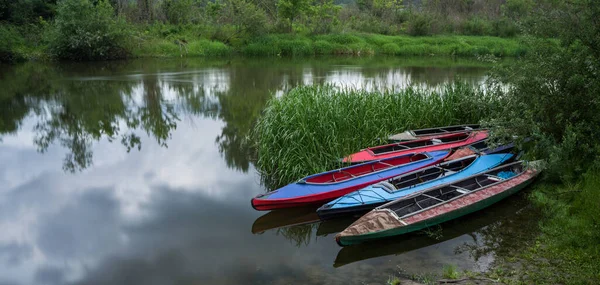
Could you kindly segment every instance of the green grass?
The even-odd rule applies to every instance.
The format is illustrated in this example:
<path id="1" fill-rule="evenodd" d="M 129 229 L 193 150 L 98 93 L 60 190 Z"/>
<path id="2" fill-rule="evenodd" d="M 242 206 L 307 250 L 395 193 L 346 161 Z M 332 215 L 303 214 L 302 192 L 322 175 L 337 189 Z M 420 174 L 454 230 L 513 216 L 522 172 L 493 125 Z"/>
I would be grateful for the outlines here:
<path id="1" fill-rule="evenodd" d="M 126 45 L 129 57 L 216 57 L 237 54 L 249 56 L 299 56 L 322 55 L 355 55 L 360 56 L 377 54 L 381 55 L 404 56 L 449 56 L 472 57 L 483 55 L 493 55 L 499 57 L 517 57 L 526 54 L 529 45 L 519 38 L 505 38 L 481 36 L 439 35 L 435 36 L 415 37 L 407 35 L 391 36 L 361 33 L 337 33 L 322 35 L 282 34 L 270 34 L 255 38 L 239 38 L 229 35 L 230 30 L 217 31 L 215 27 L 199 25 L 186 25 L 182 26 L 155 24 L 153 25 L 129 26 L 131 34 Z M 0 26 L 0 32 L 7 40 L 0 44 L 0 61 L 36 60 L 51 59 L 51 54 L 43 40 L 44 30 L 40 28 L 34 32 L 41 43 L 33 43 L 23 38 L 30 33 L 7 26 Z M 177 43 L 185 43 L 185 48 Z"/>
<path id="2" fill-rule="evenodd" d="M 560 186 L 552 185 L 546 185 L 540 188 L 532 194 L 532 199 L 536 205 L 542 208 L 546 214 L 546 218 L 542 220 L 541 225 L 542 234 L 537 241 L 537 245 L 530 250 L 537 260 L 541 258 L 550 262 L 546 265 L 553 269 L 551 275 L 534 273 L 536 279 L 549 283 L 582 284 L 600 284 L 600 198 L 599 194 L 600 184 L 600 170 L 590 169 L 578 183 Z"/>
<path id="3" fill-rule="evenodd" d="M 450 264 L 448 265 L 444 265 L 443 270 L 442 277 L 448 279 L 459 279 L 461 276 L 461 274 L 458 269 L 456 265 Z"/>
<path id="4" fill-rule="evenodd" d="M 411 88 L 396 91 L 386 90 L 379 92 L 337 88 L 330 86 L 307 86 L 294 89 L 280 98 L 274 98 L 269 101 L 265 110 L 252 131 L 252 135 L 257 153 L 256 165 L 267 185 L 272 188 L 294 181 L 307 175 L 324 171 L 341 166 L 337 159 L 366 147 L 381 144 L 381 139 L 391 134 L 407 129 L 472 122 L 477 122 L 501 105 L 499 100 L 466 83 L 457 82 L 443 86 L 440 90 L 430 90 Z"/>
<path id="5" fill-rule="evenodd" d="M 180 47 L 174 40 L 160 39 L 150 39 L 141 42 L 135 46 L 132 53 L 134 57 L 183 57 L 181 56 L 198 57 L 206 56 L 213 57 L 230 55 L 232 52 L 232 48 L 220 42 L 214 41 L 210 41 L 205 39 L 193 40 L 187 43 L 185 47 Z"/>
<path id="6" fill-rule="evenodd" d="M 543 212 L 539 222 L 540 235 L 525 241 L 527 246 L 515 245 L 514 252 L 506 252 L 506 256 L 498 257 L 493 268 L 485 274 L 493 279 L 497 279 L 506 284 L 600 284 L 600 197 L 598 193 L 600 186 L 600 171 L 592 168 L 575 183 L 569 184 L 554 184 L 544 181 L 535 186 L 530 195 L 530 201 Z"/>
<path id="7" fill-rule="evenodd" d="M 386 284 L 389 285 L 399 285 L 401 284 L 401 280 L 398 277 L 394 276 L 390 276 L 387 281 Z"/>
<path id="8" fill-rule="evenodd" d="M 253 40 L 247 45 L 239 49 L 241 53 L 247 55 L 304 55 L 327 54 L 353 54 L 357 55 L 374 54 L 383 54 L 405 56 L 439 55 L 468 56 L 491 55 L 502 57 L 514 57 L 524 55 L 527 51 L 527 45 L 515 38 L 507 38 L 472 36 L 434 36 L 424 37 L 400 36 L 390 36 L 370 34 L 335 34 L 314 36 L 310 37 L 298 35 L 279 35 L 275 34 Z"/>

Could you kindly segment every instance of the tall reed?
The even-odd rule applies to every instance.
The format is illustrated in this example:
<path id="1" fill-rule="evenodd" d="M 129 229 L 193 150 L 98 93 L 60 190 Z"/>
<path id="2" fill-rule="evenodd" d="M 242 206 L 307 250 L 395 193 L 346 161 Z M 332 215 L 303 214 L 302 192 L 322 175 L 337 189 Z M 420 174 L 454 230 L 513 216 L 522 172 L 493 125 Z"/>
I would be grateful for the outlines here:
<path id="1" fill-rule="evenodd" d="M 311 174 L 320 172 L 342 166 L 338 159 L 364 148 L 382 143 L 382 137 L 408 129 L 477 122 L 499 108 L 501 99 L 467 83 L 457 81 L 445 85 L 438 89 L 427 89 L 412 87 L 401 90 L 368 91 L 328 86 L 306 86 L 296 88 L 279 98 L 274 98 L 269 101 L 265 110 L 255 126 L 251 134 L 257 153 L 256 165 L 269 189 L 274 188 Z"/>

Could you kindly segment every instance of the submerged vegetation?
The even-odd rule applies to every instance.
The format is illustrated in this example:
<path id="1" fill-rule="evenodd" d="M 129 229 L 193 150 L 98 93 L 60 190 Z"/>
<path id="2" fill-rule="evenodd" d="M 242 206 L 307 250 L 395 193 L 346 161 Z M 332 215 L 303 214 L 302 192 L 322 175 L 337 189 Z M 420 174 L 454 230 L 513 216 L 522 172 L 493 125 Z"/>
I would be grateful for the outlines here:
<path id="1" fill-rule="evenodd" d="M 329 86 L 307 86 L 297 88 L 281 97 L 269 101 L 253 132 L 258 158 L 256 166 L 263 174 L 266 184 L 273 187 L 288 183 L 307 175 L 341 166 L 339 159 L 359 149 L 378 144 L 390 134 L 408 129 L 428 126 L 457 124 L 465 122 L 476 122 L 500 108 L 502 99 L 469 84 L 458 81 L 444 86 L 439 90 L 410 87 L 403 90 L 369 91 Z"/>

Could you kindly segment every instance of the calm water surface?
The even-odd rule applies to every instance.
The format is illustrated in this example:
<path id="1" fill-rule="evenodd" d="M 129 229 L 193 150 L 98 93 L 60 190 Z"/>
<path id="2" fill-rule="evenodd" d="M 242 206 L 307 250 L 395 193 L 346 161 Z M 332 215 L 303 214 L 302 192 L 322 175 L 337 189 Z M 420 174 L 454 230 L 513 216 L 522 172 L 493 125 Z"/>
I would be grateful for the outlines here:
<path id="1" fill-rule="evenodd" d="M 306 59 L 250 59 L 210 60 L 194 59 L 142 60 L 104 63 L 44 64 L 29 63 L 17 66 L 0 66 L 0 284 L 337 284 L 385 283 L 388 276 L 401 270 L 410 273 L 439 272 L 443 264 L 452 263 L 463 269 L 486 270 L 502 247 L 510 247 L 511 235 L 525 218 L 523 197 L 514 197 L 485 211 L 422 233 L 365 246 L 340 249 L 332 237 L 352 221 L 345 220 L 319 223 L 312 209 L 268 213 L 253 211 L 249 199 L 264 190 L 243 140 L 268 99 L 300 84 L 330 84 L 370 89 L 384 87 L 400 88 L 410 84 L 434 87 L 459 77 L 474 83 L 483 81 L 487 67 L 476 62 L 445 59 L 359 58 L 328 58 Z"/>

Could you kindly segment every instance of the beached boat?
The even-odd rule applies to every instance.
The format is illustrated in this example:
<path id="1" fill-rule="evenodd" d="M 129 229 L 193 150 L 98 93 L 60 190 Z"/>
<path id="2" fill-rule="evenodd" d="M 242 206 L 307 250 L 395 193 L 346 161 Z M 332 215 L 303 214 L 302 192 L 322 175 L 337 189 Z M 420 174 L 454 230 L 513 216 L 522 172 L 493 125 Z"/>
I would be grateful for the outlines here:
<path id="1" fill-rule="evenodd" d="M 388 158 L 409 153 L 437 151 L 442 150 L 456 148 L 472 144 L 485 139 L 489 136 L 486 131 L 477 131 L 479 132 L 459 133 L 437 136 L 434 138 L 403 142 L 396 143 L 373 147 L 361 150 L 361 151 L 350 155 L 344 158 L 342 162 L 353 163 L 360 163 L 368 161 Z"/>
<path id="2" fill-rule="evenodd" d="M 467 214 L 480 210 L 497 202 L 519 191 L 531 183 L 540 170 L 524 161 L 518 161 L 481 173 L 459 181 L 418 192 L 378 207 L 363 216 L 343 231 L 336 235 L 336 240 L 339 245 L 344 246 L 355 244 L 387 237 L 400 235 L 418 230 L 460 217 Z"/>
<path id="3" fill-rule="evenodd" d="M 389 136 L 388 139 L 391 141 L 409 141 L 413 140 L 429 138 L 445 134 L 458 133 L 474 131 L 480 130 L 484 130 L 481 125 L 477 124 L 466 124 L 464 125 L 460 125 L 440 127 L 423 129 L 405 131 L 405 132 Z"/>
<path id="4" fill-rule="evenodd" d="M 509 153 L 500 153 L 502 154 L 479 155 L 471 155 L 445 162 L 386 180 L 366 187 L 338 198 L 320 207 L 317 211 L 320 218 L 324 220 L 342 216 L 363 214 L 368 211 L 376 207 L 414 193 L 443 184 L 449 183 L 460 180 L 481 172 L 492 169 L 510 160 L 514 156 Z"/>
<path id="5" fill-rule="evenodd" d="M 460 242 L 470 242 L 478 244 L 481 238 L 481 230 L 490 225 L 507 224 L 514 224 L 515 220 L 526 218 L 527 211 L 520 211 L 529 204 L 523 194 L 521 197 L 508 198 L 490 207 L 489 210 L 477 212 L 459 219 L 446 222 L 441 224 L 442 230 L 442 234 L 433 236 L 425 232 L 419 232 L 419 231 L 388 239 L 382 239 L 375 242 L 369 242 L 341 248 L 336 257 L 333 266 L 337 268 L 354 262 L 386 256 L 386 259 L 393 259 L 393 255 L 399 255 L 416 250 L 422 250 L 427 251 L 430 249 L 439 250 L 445 248 L 450 249 L 455 247 L 456 243 L 452 242 L 448 244 L 442 245 L 445 242 L 461 236 Z M 505 230 L 512 227 L 499 227 L 500 231 Z M 486 235 L 490 234 L 490 231 L 484 231 Z M 333 222 L 340 219 L 328 220 Z"/>
<path id="6" fill-rule="evenodd" d="M 435 151 L 426 153 L 414 153 L 381 160 L 373 161 L 312 175 L 273 191 L 258 195 L 250 201 L 255 210 L 268 210 L 322 204 L 371 184 L 399 175 L 438 163 L 449 155 L 449 151 Z"/>

